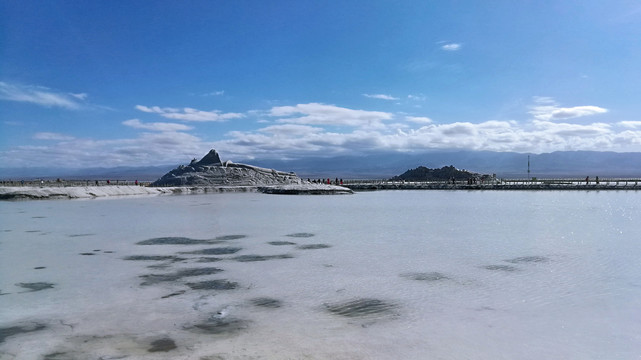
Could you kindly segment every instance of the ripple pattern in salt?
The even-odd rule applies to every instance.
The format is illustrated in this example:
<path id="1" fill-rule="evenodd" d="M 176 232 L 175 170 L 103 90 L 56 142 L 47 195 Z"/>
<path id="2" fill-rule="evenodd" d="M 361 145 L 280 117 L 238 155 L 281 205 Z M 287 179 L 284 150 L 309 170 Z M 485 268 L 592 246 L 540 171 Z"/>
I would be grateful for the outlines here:
<path id="1" fill-rule="evenodd" d="M 361 298 L 358 299 L 336 304 L 326 304 L 325 306 L 328 311 L 336 315 L 347 317 L 361 317 L 370 316 L 393 315 L 397 306 L 392 303 L 386 302 L 382 300 L 369 298 Z"/>

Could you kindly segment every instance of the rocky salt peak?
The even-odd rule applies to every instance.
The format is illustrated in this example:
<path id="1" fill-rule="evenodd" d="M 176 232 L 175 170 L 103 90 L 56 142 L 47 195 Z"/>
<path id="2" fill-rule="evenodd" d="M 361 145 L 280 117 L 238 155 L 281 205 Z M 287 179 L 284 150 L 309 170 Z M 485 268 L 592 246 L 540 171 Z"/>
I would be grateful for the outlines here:
<path id="1" fill-rule="evenodd" d="M 219 155 L 216 150 L 212 149 L 199 161 L 197 162 L 192 161 L 193 165 L 200 166 L 210 165 L 209 166 L 215 165 L 219 165 L 223 163 L 220 159 Z"/>
<path id="2" fill-rule="evenodd" d="M 193 159 L 189 165 L 181 165 L 154 182 L 151 186 L 254 186 L 277 185 L 301 184 L 302 180 L 292 172 L 286 172 L 256 167 L 251 165 L 241 164 L 237 164 L 230 161 L 222 162 L 219 155 L 213 148 L 199 161 Z"/>

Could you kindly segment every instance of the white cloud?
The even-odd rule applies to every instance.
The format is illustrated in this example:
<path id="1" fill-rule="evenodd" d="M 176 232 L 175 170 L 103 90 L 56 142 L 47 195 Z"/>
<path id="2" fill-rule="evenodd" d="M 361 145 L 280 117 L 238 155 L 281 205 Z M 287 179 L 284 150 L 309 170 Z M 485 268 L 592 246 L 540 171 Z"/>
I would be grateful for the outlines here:
<path id="1" fill-rule="evenodd" d="M 83 107 L 83 100 L 88 96 L 83 93 L 79 94 L 65 93 L 54 91 L 48 88 L 40 86 L 33 86 L 12 84 L 4 82 L 0 82 L 0 99 L 10 101 L 30 103 L 46 107 L 58 107 L 73 110 L 77 110 Z"/>
<path id="2" fill-rule="evenodd" d="M 600 123 L 596 123 L 585 125 L 562 123 L 556 123 L 544 121 L 535 121 L 534 123 L 535 127 L 551 135 L 557 135 L 569 137 L 587 137 L 603 135 L 611 133 L 611 126 L 608 124 Z"/>
<path id="3" fill-rule="evenodd" d="M 406 120 L 414 123 L 423 124 L 429 124 L 433 122 L 432 119 L 431 119 L 427 117 L 421 117 L 409 116 L 405 116 Z"/>
<path id="4" fill-rule="evenodd" d="M 593 106 L 559 107 L 557 103 L 552 98 L 546 97 L 535 97 L 534 100 L 537 105 L 531 107 L 529 112 L 536 120 L 545 121 L 551 121 L 564 120 L 606 113 L 609 110 L 597 106 Z"/>
<path id="5" fill-rule="evenodd" d="M 232 119 L 245 117 L 244 115 L 239 113 L 222 113 L 220 110 L 204 111 L 186 107 L 181 109 L 167 107 L 163 108 L 156 106 L 149 107 L 141 105 L 137 105 L 134 107 L 138 110 L 149 113 L 155 113 L 166 118 L 185 121 L 206 122 L 220 122 Z"/>
<path id="6" fill-rule="evenodd" d="M 72 136 L 66 135 L 58 133 L 46 132 L 39 132 L 35 134 L 34 133 L 33 138 L 39 140 L 45 140 L 64 141 L 72 140 L 75 138 Z"/>
<path id="7" fill-rule="evenodd" d="M 390 113 L 375 111 L 357 110 L 340 107 L 332 105 L 327 105 L 319 103 L 309 103 L 307 104 L 299 104 L 295 106 L 287 106 L 273 107 L 270 112 L 270 116 L 281 117 L 277 122 L 282 123 L 310 125 L 324 125 L 345 126 L 375 128 L 384 128 L 383 121 L 392 119 L 393 115 Z"/>
<path id="8" fill-rule="evenodd" d="M 457 51 L 461 49 L 462 45 L 457 43 L 450 43 L 448 44 L 442 45 L 441 48 L 442 49 L 446 51 Z"/>
<path id="9" fill-rule="evenodd" d="M 75 94 L 75 93 L 68 94 L 80 100 L 85 100 L 88 96 L 88 94 L 84 93 L 79 93 Z"/>
<path id="10" fill-rule="evenodd" d="M 538 104 L 544 104 L 555 105 L 557 104 L 555 100 L 551 97 L 543 96 L 534 96 L 533 99 L 534 102 Z"/>
<path id="11" fill-rule="evenodd" d="M 304 125 L 290 124 L 285 124 L 283 125 L 274 125 L 259 129 L 260 132 L 264 132 L 273 134 L 288 135 L 306 135 L 312 133 L 316 133 L 321 132 L 325 129 L 321 128 Z"/>
<path id="12" fill-rule="evenodd" d="M 628 128 L 632 128 L 636 129 L 637 128 L 641 128 L 641 121 L 621 121 L 617 123 L 619 125 Z"/>
<path id="13" fill-rule="evenodd" d="M 224 95 L 225 91 L 223 90 L 219 90 L 221 91 L 216 91 L 204 94 L 202 95 L 205 96 L 220 96 Z"/>
<path id="14" fill-rule="evenodd" d="M 426 100 L 426 96 L 422 95 L 415 95 L 409 94 L 411 95 L 407 95 L 407 97 L 409 100 L 418 101 L 424 101 Z"/>
<path id="15" fill-rule="evenodd" d="M 399 100 L 399 98 L 384 94 L 361 94 L 364 96 L 370 98 L 385 100 Z"/>
<path id="16" fill-rule="evenodd" d="M 182 124 L 160 122 L 146 123 L 141 122 L 139 119 L 131 119 L 122 122 L 122 124 L 133 128 L 150 130 L 155 131 L 167 132 L 180 131 L 184 131 L 191 130 L 193 127 Z"/>
<path id="17" fill-rule="evenodd" d="M 560 120 L 593 115 L 597 114 L 606 113 L 608 110 L 597 106 L 576 106 L 578 107 L 564 108 L 559 108 L 555 110 L 550 114 L 552 120 Z"/>

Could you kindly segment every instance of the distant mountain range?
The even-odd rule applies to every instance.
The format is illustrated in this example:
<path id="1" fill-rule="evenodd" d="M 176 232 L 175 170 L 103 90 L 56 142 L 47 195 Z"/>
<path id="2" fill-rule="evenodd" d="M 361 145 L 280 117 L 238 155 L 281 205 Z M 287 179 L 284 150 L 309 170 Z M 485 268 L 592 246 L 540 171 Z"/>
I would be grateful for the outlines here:
<path id="1" fill-rule="evenodd" d="M 449 152 L 409 153 L 381 153 L 362 156 L 312 157 L 295 160 L 256 159 L 252 160 L 236 159 L 224 159 L 284 171 L 293 171 L 302 178 L 387 179 L 401 174 L 408 170 L 423 166 L 430 168 L 438 168 L 451 165 L 459 169 L 482 174 L 495 174 L 500 178 L 528 178 L 528 154 L 504 152 L 453 151 Z M 641 153 L 629 153 L 572 151 L 541 154 L 530 154 L 530 177 L 548 178 L 598 176 L 603 177 L 641 177 Z M 60 178 L 71 179 L 121 179 L 145 181 L 154 181 L 179 164 L 139 167 L 91 168 L 0 168 L 0 179 Z"/>
<path id="2" fill-rule="evenodd" d="M 115 180 L 126 180 L 155 181 L 177 165 L 162 165 L 160 166 L 134 167 L 92 168 L 49 168 L 45 167 L 23 168 L 0 168 L 0 179 L 54 179 L 59 178 L 71 180 L 104 180 L 108 179 Z"/>
<path id="3" fill-rule="evenodd" d="M 403 173 L 408 170 L 421 166 L 432 168 L 438 168 L 451 165 L 459 169 L 484 174 L 495 174 L 501 178 L 528 178 L 528 155 L 530 162 L 530 177 L 582 177 L 589 176 L 612 177 L 641 177 L 641 153 L 590 152 L 586 151 L 556 152 L 543 154 L 527 154 L 506 152 L 468 151 L 459 151 L 455 152 L 436 152 L 416 154 L 390 153 L 375 154 L 364 156 L 345 156 L 329 158 L 310 158 L 299 160 L 253 160 L 254 165 L 288 171 L 293 171 L 303 178 L 311 177 L 376 178 L 389 178 Z"/>

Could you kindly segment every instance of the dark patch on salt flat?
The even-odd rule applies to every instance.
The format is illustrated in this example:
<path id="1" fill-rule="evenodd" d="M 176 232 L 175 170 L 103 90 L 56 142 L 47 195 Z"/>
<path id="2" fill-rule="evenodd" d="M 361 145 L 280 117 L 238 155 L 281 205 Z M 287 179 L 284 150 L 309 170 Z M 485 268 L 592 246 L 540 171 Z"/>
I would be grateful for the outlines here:
<path id="1" fill-rule="evenodd" d="M 194 251 L 188 252 L 181 252 L 181 254 L 189 254 L 210 255 L 222 255 L 233 254 L 243 249 L 239 247 L 220 247 L 218 248 L 211 248 Z"/>
<path id="2" fill-rule="evenodd" d="M 67 235 L 70 237 L 80 237 L 93 236 L 96 234 L 92 233 L 85 233 L 81 234 L 75 234 Z"/>
<path id="3" fill-rule="evenodd" d="M 128 256 L 123 258 L 124 260 L 139 261 L 172 261 L 174 262 L 186 260 L 185 258 L 182 258 L 171 255 L 131 255 L 133 256 Z"/>
<path id="4" fill-rule="evenodd" d="M 141 285 L 143 286 L 150 285 L 162 282 L 176 281 L 185 277 L 191 277 L 209 275 L 215 274 L 224 271 L 218 268 L 209 267 L 207 268 L 198 268 L 182 269 L 177 271 L 173 273 L 163 274 L 155 274 L 141 275 L 140 277 L 145 280 Z"/>
<path id="5" fill-rule="evenodd" d="M 102 250 L 98 249 L 95 249 L 92 251 L 96 252 L 100 252 Z"/>
<path id="6" fill-rule="evenodd" d="M 550 259 L 546 257 L 542 256 L 525 256 L 523 257 L 519 257 L 511 259 L 505 260 L 504 261 L 516 264 L 523 263 L 537 263 L 548 262 Z"/>
<path id="7" fill-rule="evenodd" d="M 217 240 L 222 241 L 235 240 L 245 238 L 248 236 L 246 235 L 221 235 L 223 236 L 218 236 L 214 239 Z"/>
<path id="8" fill-rule="evenodd" d="M 76 359 L 68 354 L 69 353 L 63 352 L 56 352 L 54 353 L 46 354 L 43 358 L 43 360 L 73 360 Z"/>
<path id="9" fill-rule="evenodd" d="M 181 290 L 176 292 L 160 297 L 163 299 L 164 299 L 180 295 L 184 294 L 187 291 L 183 290 Z"/>
<path id="10" fill-rule="evenodd" d="M 15 284 L 17 286 L 30 290 L 25 292 L 33 292 L 53 288 L 55 284 L 54 283 L 42 282 L 35 282 L 33 283 L 19 283 Z"/>
<path id="11" fill-rule="evenodd" d="M 80 253 L 80 255 L 91 256 L 91 255 L 95 255 L 95 253 L 92 253 L 87 252 L 83 253 Z"/>
<path id="12" fill-rule="evenodd" d="M 25 325 L 21 326 L 15 326 L 0 328 L 0 344 L 4 342 L 8 337 L 21 334 L 27 333 L 34 332 L 46 329 L 46 326 L 43 324 L 34 323 L 34 324 Z"/>
<path id="13" fill-rule="evenodd" d="M 206 239 L 205 240 L 195 239 L 183 237 L 161 237 L 157 238 L 154 238 L 137 242 L 136 245 L 193 245 L 214 244 L 221 243 L 222 241 Z"/>
<path id="14" fill-rule="evenodd" d="M 296 245 L 296 243 L 287 241 L 270 241 L 272 242 L 268 242 L 268 244 L 277 246 L 290 245 Z"/>
<path id="15" fill-rule="evenodd" d="M 412 280 L 432 282 L 434 281 L 447 280 L 450 278 L 441 273 L 437 272 L 427 272 L 425 273 L 409 273 L 401 274 L 401 277 L 407 278 Z"/>
<path id="16" fill-rule="evenodd" d="M 185 284 L 193 290 L 232 290 L 238 288 L 239 284 L 235 282 L 231 282 L 227 280 L 222 279 L 212 280 Z"/>
<path id="17" fill-rule="evenodd" d="M 272 298 L 266 297 L 261 297 L 257 298 L 254 298 L 249 301 L 255 306 L 267 308 L 278 308 L 282 307 L 282 303 L 280 300 Z"/>
<path id="18" fill-rule="evenodd" d="M 37 219 L 47 218 L 45 217 L 47 216 L 32 216 L 32 218 Z"/>
<path id="19" fill-rule="evenodd" d="M 7 295 L 11 293 L 2 293 L 2 290 L 0 290 L 0 296 L 5 295 Z"/>
<path id="20" fill-rule="evenodd" d="M 229 335 L 237 333 L 247 328 L 249 323 L 248 321 L 235 318 L 220 317 L 218 316 L 213 316 L 204 322 L 193 325 L 190 329 L 197 332 L 215 335 Z"/>
<path id="21" fill-rule="evenodd" d="M 170 267 L 171 266 L 171 262 L 166 262 L 164 263 L 152 265 L 147 266 L 147 268 L 152 269 L 166 269 Z"/>
<path id="22" fill-rule="evenodd" d="M 519 269 L 513 266 L 507 265 L 489 265 L 481 267 L 488 270 L 499 271 L 511 272 L 518 271 Z"/>
<path id="23" fill-rule="evenodd" d="M 41 232 L 41 230 L 28 230 L 24 232 L 28 233 L 34 233 Z"/>
<path id="24" fill-rule="evenodd" d="M 210 355 L 201 357 L 200 358 L 199 360 L 227 360 L 228 358 L 224 355 Z"/>
<path id="25" fill-rule="evenodd" d="M 102 251 L 105 253 L 114 253 L 114 251 Z"/>
<path id="26" fill-rule="evenodd" d="M 309 244 L 305 245 L 301 245 L 296 247 L 299 249 L 305 250 L 314 249 L 322 249 L 331 247 L 331 245 L 325 244 Z"/>
<path id="27" fill-rule="evenodd" d="M 195 262 L 204 263 L 208 263 L 221 261 L 223 259 L 216 257 L 201 257 Z"/>
<path id="28" fill-rule="evenodd" d="M 73 360 L 77 359 L 77 358 L 66 352 L 57 352 L 49 354 L 48 354 L 43 357 L 43 360 Z"/>
<path id="29" fill-rule="evenodd" d="M 151 346 L 148 350 L 148 352 L 167 352 L 176 349 L 177 347 L 174 340 L 170 338 L 165 338 L 157 340 L 151 342 Z"/>
<path id="30" fill-rule="evenodd" d="M 315 235 L 311 233 L 307 233 L 301 232 L 302 233 L 297 233 L 287 234 L 286 236 L 290 237 L 301 238 L 307 238 L 315 236 Z"/>
<path id="31" fill-rule="evenodd" d="M 264 261 L 278 259 L 286 259 L 293 258 L 293 256 L 289 254 L 282 254 L 278 255 L 243 255 L 232 258 L 234 260 L 240 262 L 249 262 Z"/>
<path id="32" fill-rule="evenodd" d="M 377 316 L 386 315 L 393 315 L 397 305 L 377 299 L 364 298 L 354 300 L 341 303 L 331 304 L 325 304 L 326 309 L 333 314 L 351 318 L 354 317 Z"/>
<path id="33" fill-rule="evenodd" d="M 40 269 L 44 269 L 47 267 L 41 266 L 37 267 L 35 267 L 33 268 L 38 270 Z"/>

